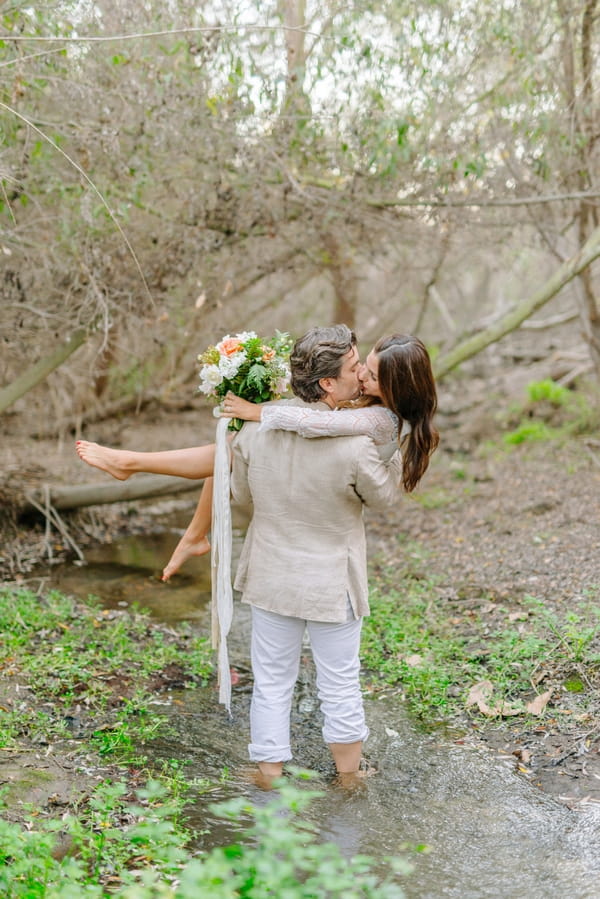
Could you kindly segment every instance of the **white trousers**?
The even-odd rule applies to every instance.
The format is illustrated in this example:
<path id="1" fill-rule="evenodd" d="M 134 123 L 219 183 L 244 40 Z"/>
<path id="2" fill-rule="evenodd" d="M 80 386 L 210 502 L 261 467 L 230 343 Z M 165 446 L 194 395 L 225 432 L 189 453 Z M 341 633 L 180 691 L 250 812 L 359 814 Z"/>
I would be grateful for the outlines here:
<path id="1" fill-rule="evenodd" d="M 282 762 L 292 759 L 290 740 L 290 714 L 294 687 L 298 676 L 303 636 L 307 628 L 317 673 L 317 691 L 324 719 L 323 738 L 326 743 L 350 743 L 366 740 L 368 735 L 359 680 L 360 663 L 359 654 L 362 619 L 352 619 L 344 623 L 316 622 L 269 612 L 252 606 L 251 654 L 254 682 L 250 715 L 251 741 L 248 748 L 251 761 Z"/>

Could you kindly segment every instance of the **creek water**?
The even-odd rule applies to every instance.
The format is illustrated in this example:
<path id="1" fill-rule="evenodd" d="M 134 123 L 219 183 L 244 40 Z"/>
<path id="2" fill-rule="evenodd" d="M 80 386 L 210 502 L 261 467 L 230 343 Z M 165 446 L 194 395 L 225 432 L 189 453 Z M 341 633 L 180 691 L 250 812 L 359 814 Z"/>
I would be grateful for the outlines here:
<path id="1" fill-rule="evenodd" d="M 367 699 L 367 715 L 371 733 L 364 752 L 377 771 L 359 792 L 344 793 L 332 783 L 330 759 L 322 742 L 308 646 L 294 701 L 292 723 L 295 763 L 318 772 L 315 786 L 323 792 L 306 814 L 317 826 L 323 839 L 335 842 L 347 856 L 365 852 L 378 858 L 401 855 L 409 858 L 415 869 L 402 884 L 408 899 L 436 899 L 440 897 L 507 899 L 598 899 L 600 895 L 600 805 L 572 811 L 514 774 L 514 763 L 453 742 L 449 735 L 423 732 L 410 719 L 396 696 Z M 208 778 L 215 787 L 197 796 L 189 812 L 190 823 L 200 834 L 199 843 L 206 848 L 238 839 L 240 830 L 214 816 L 209 807 L 219 800 L 242 794 L 256 803 L 269 802 L 269 795 L 254 787 L 245 772 L 251 680 L 249 668 L 249 614 L 238 601 L 229 642 L 231 662 L 238 672 L 239 682 L 234 686 L 231 717 L 218 705 L 215 687 L 176 691 L 160 699 L 160 713 L 169 713 L 175 733 L 151 747 L 155 758 L 186 761 L 189 778 Z M 164 586 L 157 577 L 176 540 L 172 531 L 157 535 L 132 537 L 87 552 L 85 566 L 66 565 L 53 571 L 52 585 L 83 598 L 94 593 L 107 608 L 138 605 L 172 626 L 187 620 L 202 633 L 209 633 L 210 561 L 207 557 L 189 562 L 186 572 Z M 414 853 L 407 847 L 426 845 L 429 851 Z"/>

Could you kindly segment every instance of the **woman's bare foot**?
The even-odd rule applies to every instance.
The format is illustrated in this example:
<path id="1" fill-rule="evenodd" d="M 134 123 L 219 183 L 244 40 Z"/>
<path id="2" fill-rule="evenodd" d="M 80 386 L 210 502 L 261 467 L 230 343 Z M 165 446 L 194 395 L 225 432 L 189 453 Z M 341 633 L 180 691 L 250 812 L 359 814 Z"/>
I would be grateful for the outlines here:
<path id="1" fill-rule="evenodd" d="M 116 450 L 91 442 L 81 440 L 76 442 L 76 451 L 80 458 L 89 465 L 104 471 L 119 480 L 126 480 L 135 471 L 130 466 L 131 458 L 134 454 L 128 451 Z"/>
<path id="2" fill-rule="evenodd" d="M 195 556 L 201 556 L 209 552 L 211 547 L 207 537 L 205 536 L 193 542 L 189 542 L 184 535 L 178 544 L 163 571 L 161 579 L 164 582 L 168 581 L 171 576 L 176 573 L 187 560 Z"/>

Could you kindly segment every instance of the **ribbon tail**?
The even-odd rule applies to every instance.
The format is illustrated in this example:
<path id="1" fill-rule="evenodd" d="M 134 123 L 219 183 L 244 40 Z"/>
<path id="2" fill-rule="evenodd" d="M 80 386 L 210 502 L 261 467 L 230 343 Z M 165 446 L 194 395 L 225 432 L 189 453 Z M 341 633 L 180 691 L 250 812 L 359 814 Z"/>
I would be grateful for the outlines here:
<path id="1" fill-rule="evenodd" d="M 230 629 L 233 615 L 233 595 L 231 579 L 232 531 L 230 499 L 230 455 L 227 437 L 228 419 L 219 419 L 216 430 L 216 442 L 214 470 L 211 541 L 212 600 L 211 605 L 211 625 L 213 646 L 217 651 L 219 702 L 224 704 L 229 714 L 231 702 L 231 674 L 226 640 Z"/>

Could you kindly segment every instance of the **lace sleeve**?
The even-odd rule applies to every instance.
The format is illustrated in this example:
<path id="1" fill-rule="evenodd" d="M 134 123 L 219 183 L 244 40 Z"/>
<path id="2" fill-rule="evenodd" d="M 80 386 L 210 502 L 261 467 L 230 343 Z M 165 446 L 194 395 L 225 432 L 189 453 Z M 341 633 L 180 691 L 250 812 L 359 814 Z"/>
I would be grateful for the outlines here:
<path id="1" fill-rule="evenodd" d="M 358 408 L 349 408 L 337 410 L 314 409 L 290 404 L 264 405 L 261 415 L 260 430 L 280 429 L 294 431 L 305 438 L 363 435 L 371 437 L 376 444 L 386 444 L 396 439 L 398 431 L 398 420 L 391 411 L 380 405 Z"/>

